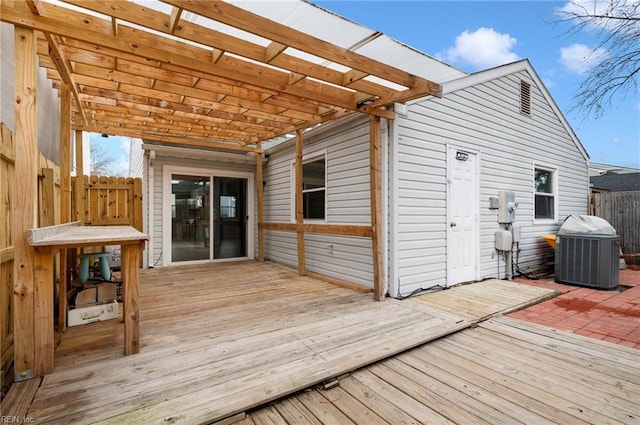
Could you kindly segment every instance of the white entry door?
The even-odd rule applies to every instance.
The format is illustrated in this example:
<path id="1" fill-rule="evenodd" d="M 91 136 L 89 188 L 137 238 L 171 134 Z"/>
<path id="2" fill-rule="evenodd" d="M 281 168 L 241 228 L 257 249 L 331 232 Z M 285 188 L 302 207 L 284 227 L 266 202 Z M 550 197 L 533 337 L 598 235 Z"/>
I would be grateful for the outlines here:
<path id="1" fill-rule="evenodd" d="M 448 186 L 447 209 L 447 282 L 448 286 L 463 282 L 477 280 L 479 276 L 478 266 L 479 260 L 479 163 L 477 154 L 449 146 L 447 160 L 447 180 Z"/>

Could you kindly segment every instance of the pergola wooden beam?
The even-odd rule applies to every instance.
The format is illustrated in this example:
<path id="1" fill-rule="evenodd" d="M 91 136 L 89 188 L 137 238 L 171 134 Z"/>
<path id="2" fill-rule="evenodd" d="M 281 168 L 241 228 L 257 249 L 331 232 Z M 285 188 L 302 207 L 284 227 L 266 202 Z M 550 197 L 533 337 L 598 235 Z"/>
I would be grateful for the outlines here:
<path id="1" fill-rule="evenodd" d="M 106 1 L 62 0 L 77 7 L 71 9 L 41 0 L 28 0 L 31 11 L 13 6 L 13 1 L 0 4 L 0 21 L 40 31 L 44 38 L 37 44 L 42 66 L 49 67 L 48 76 L 58 89 L 63 82 L 70 84 L 73 96 L 72 115 L 76 120 L 83 115 L 82 122 L 75 122 L 76 128 L 102 128 L 113 134 L 139 134 L 149 130 L 140 126 L 145 112 L 144 126 L 155 123 L 150 133 L 185 139 L 185 146 L 190 138 L 199 146 L 204 138 L 232 143 L 242 146 L 292 133 L 356 111 L 393 120 L 396 115 L 385 107 L 390 103 L 401 102 L 421 96 L 440 94 L 440 87 L 435 83 L 296 30 L 225 2 L 166 0 L 173 9 L 166 13 L 130 1 Z M 186 20 L 185 11 L 261 36 L 267 43 L 261 43 Z M 305 59 L 294 51 L 303 51 L 317 59 Z M 347 67 L 348 71 L 338 71 L 331 63 Z"/>
<path id="2" fill-rule="evenodd" d="M 72 76 L 72 72 L 60 49 L 59 43 L 53 35 L 47 32 L 43 32 L 49 46 L 49 54 L 59 73 L 62 79 L 65 83 L 70 85 L 71 91 L 77 103 L 78 112 L 79 112 L 84 122 L 86 123 L 86 116 L 80 100 L 77 87 Z M 45 16 L 45 10 L 42 4 L 39 0 L 24 0 L 30 10 L 34 15 Z"/>
<path id="3" fill-rule="evenodd" d="M 385 64 L 373 60 L 365 56 L 330 43 L 305 33 L 255 14 L 234 5 L 222 1 L 214 2 L 207 0 L 162 0 L 166 3 L 231 26 L 265 38 L 300 50 L 372 75 L 376 75 L 384 79 L 409 88 L 423 86 L 426 91 L 424 95 L 435 94 L 439 85 L 432 82 Z"/>

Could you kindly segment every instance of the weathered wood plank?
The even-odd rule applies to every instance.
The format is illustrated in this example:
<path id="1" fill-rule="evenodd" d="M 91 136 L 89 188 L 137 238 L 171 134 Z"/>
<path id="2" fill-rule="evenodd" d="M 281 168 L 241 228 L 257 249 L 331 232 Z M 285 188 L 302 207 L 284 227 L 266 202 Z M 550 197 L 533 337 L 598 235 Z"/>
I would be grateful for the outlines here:
<path id="1" fill-rule="evenodd" d="M 12 385 L 10 390 L 2 401 L 0 408 L 0 415 L 3 417 L 29 418 L 28 414 L 28 410 L 32 403 L 32 401 L 41 383 L 41 377 L 15 383 Z"/>
<path id="2" fill-rule="evenodd" d="M 54 368 L 54 310 L 53 306 L 54 290 L 53 256 L 50 248 L 39 248 L 34 260 L 34 331 L 34 341 L 35 355 L 34 359 L 36 376 L 43 376 L 52 372 Z"/>
<path id="3" fill-rule="evenodd" d="M 263 165 L 263 154 L 256 154 L 256 180 L 257 202 L 257 222 L 261 224 L 264 220 L 264 188 Z M 264 228 L 258 225 L 258 262 L 264 262 Z M 258 150 L 261 150 L 261 144 L 260 142 L 255 145 Z"/>
<path id="4" fill-rule="evenodd" d="M 426 309 L 417 309 L 405 302 L 372 303 L 369 296 L 305 277 L 299 277 L 290 270 L 267 263 L 246 262 L 146 270 L 142 274 L 141 295 L 141 352 L 134 356 L 121 357 L 112 347 L 119 342 L 117 322 L 68 329 L 57 352 L 55 372 L 47 377 L 46 383 L 32 407 L 32 412 L 43 422 L 59 420 L 71 421 L 86 418 L 107 423 L 147 420 L 152 422 L 174 417 L 180 423 L 198 423 L 233 414 L 248 407 L 344 373 L 345 368 L 354 369 L 372 360 L 421 342 L 466 325 L 447 317 L 445 326 Z M 97 386 L 88 376 L 101 376 L 102 384 Z M 141 405 L 156 406 L 149 410 L 138 410 Z M 65 396 L 64 407 L 55 401 Z M 120 391 L 112 392 L 113 385 L 120 385 Z M 64 395 L 75 394 L 72 399 Z"/>
<path id="5" fill-rule="evenodd" d="M 14 247 L 14 285 L 13 289 L 15 370 L 16 378 L 23 379 L 33 375 L 35 366 L 34 359 L 35 348 L 34 333 L 34 250 L 29 245 L 23 230 L 37 227 L 37 121 L 36 98 L 37 87 L 36 38 L 35 31 L 17 27 L 14 30 L 15 58 L 15 109 L 16 113 L 15 144 L 15 193 L 19 194 L 12 205 L 13 225 L 11 230 Z"/>
<path id="6" fill-rule="evenodd" d="M 302 130 L 298 130 L 296 133 L 295 146 L 295 199 L 297 242 L 297 252 L 298 272 L 300 276 L 305 275 L 306 272 L 305 251 L 304 230 L 301 225 L 302 225 L 304 220 L 303 193 L 303 139 Z"/>
<path id="7" fill-rule="evenodd" d="M 138 353 L 140 349 L 139 340 L 140 335 L 139 330 L 139 322 L 140 318 L 139 307 L 138 267 L 140 252 L 140 247 L 137 245 L 121 245 L 121 252 L 122 275 L 123 287 L 124 309 L 124 349 L 125 355 L 129 355 Z"/>
<path id="8" fill-rule="evenodd" d="M 441 291 L 410 298 L 409 301 L 424 304 L 440 310 L 446 311 L 472 319 L 485 319 L 491 316 L 523 308 L 528 305 L 534 304 L 557 295 L 556 291 L 513 282 L 493 280 L 458 286 Z"/>
<path id="9" fill-rule="evenodd" d="M 370 192 L 371 226 L 373 231 L 372 240 L 373 285 L 374 287 L 374 299 L 378 301 L 384 300 L 386 294 L 384 266 L 384 262 L 382 253 L 383 247 L 383 227 L 381 191 L 381 148 L 380 117 L 370 116 L 369 134 L 370 140 Z"/>

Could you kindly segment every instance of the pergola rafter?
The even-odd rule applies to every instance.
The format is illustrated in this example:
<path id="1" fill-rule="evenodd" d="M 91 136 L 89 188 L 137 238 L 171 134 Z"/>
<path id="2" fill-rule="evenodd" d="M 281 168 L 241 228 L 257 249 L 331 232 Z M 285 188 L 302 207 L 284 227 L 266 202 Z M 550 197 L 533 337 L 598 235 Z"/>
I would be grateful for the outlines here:
<path id="1" fill-rule="evenodd" d="M 121 0 L 108 2 L 65 0 L 69 7 L 36 0 L 29 0 L 29 11 L 3 1 L 0 16 L 2 21 L 37 31 L 40 65 L 48 69 L 48 75 L 56 88 L 67 82 L 72 90 L 73 128 L 78 130 L 99 129 L 104 133 L 156 139 L 172 137 L 178 145 L 180 139 L 245 146 L 286 134 L 355 112 L 360 112 L 391 119 L 394 115 L 382 106 L 428 95 L 441 95 L 437 84 L 225 2 L 165 0 L 167 14 L 134 2 Z M 236 33 L 229 33 L 205 23 L 213 21 L 233 27 Z M 252 34 L 253 38 L 238 36 L 237 30 Z"/>

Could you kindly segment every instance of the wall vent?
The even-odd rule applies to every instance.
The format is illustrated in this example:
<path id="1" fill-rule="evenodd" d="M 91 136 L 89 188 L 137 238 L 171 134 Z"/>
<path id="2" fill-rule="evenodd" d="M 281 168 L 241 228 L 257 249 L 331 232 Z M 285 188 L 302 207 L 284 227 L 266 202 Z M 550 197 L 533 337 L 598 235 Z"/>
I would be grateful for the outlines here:
<path id="1" fill-rule="evenodd" d="M 521 79 L 520 84 L 520 112 L 526 115 L 531 115 L 531 85 L 527 82 Z"/>

